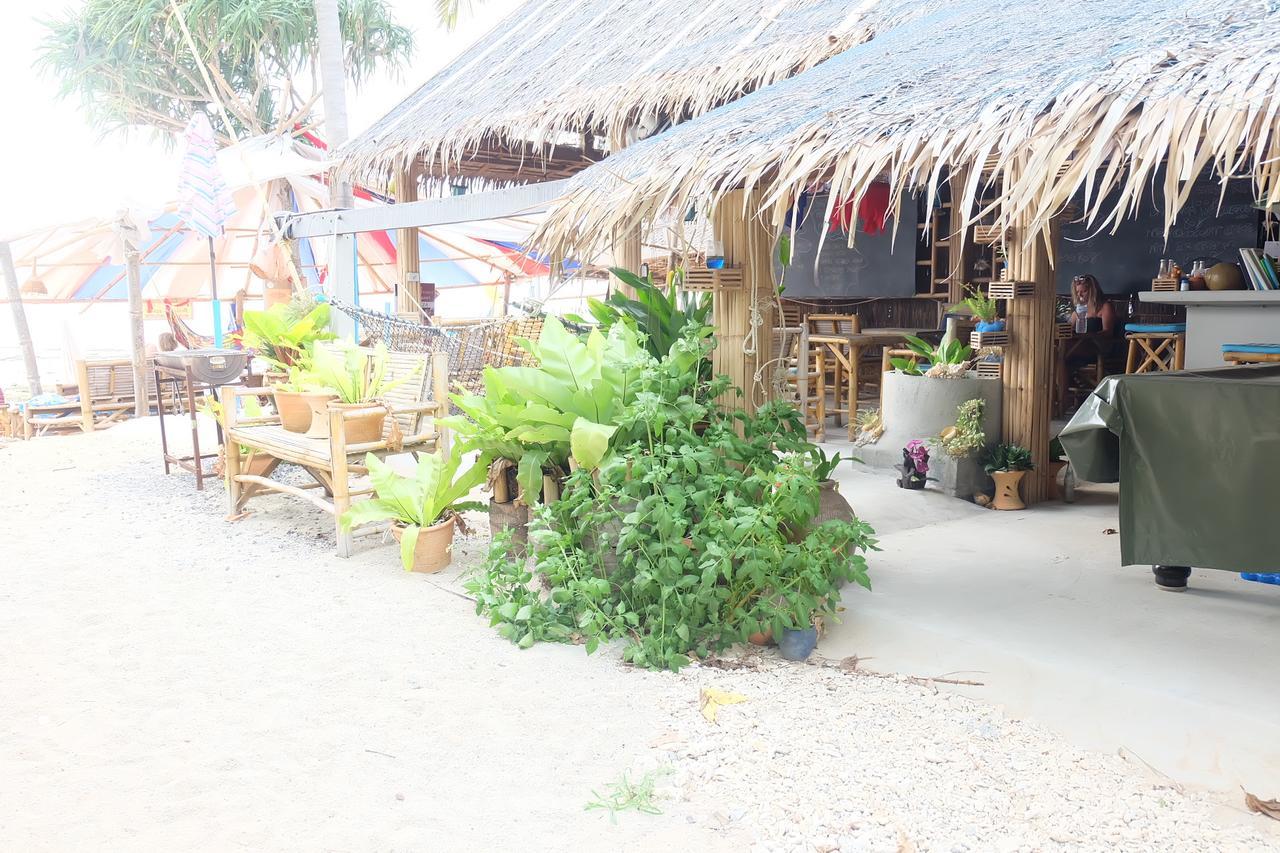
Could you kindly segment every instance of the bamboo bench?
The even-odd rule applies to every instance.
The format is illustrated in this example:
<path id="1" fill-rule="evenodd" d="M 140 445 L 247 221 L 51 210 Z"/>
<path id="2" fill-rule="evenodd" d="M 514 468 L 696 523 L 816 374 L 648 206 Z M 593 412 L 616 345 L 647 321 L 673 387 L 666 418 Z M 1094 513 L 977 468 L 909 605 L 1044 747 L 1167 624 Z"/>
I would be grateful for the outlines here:
<path id="1" fill-rule="evenodd" d="M 447 412 L 448 369 L 446 356 L 439 353 L 390 353 L 386 373 L 387 380 L 414 376 L 388 393 L 384 402 L 355 410 L 329 406 L 329 438 L 313 438 L 283 429 L 278 415 L 242 419 L 239 414 L 241 397 L 269 397 L 271 389 L 230 386 L 223 388 L 223 418 L 225 449 L 225 477 L 228 493 L 229 520 L 240 516 L 249 498 L 269 491 L 295 496 L 334 516 L 338 556 L 350 557 L 355 535 L 362 535 L 361 531 L 344 530 L 339 521 L 354 499 L 372 494 L 372 487 L 354 488 L 350 478 L 368 474 L 362 460 L 369 451 L 382 458 L 399 452 L 448 450 L 448 433 L 436 420 Z M 388 413 L 382 437 L 378 441 L 348 445 L 345 436 L 345 422 L 371 408 L 386 408 Z M 282 462 L 301 466 L 316 482 L 298 486 L 272 480 L 270 476 Z M 248 450 L 247 458 L 241 459 L 240 446 Z M 396 430 L 401 435 L 398 442 L 391 441 Z M 362 531 L 377 532 L 383 528 Z"/>
<path id="2" fill-rule="evenodd" d="M 109 359 L 105 360 L 79 360 L 75 362 L 77 381 L 73 391 L 79 398 L 65 403 L 26 407 L 23 416 L 23 430 L 25 439 L 54 430 L 77 429 L 87 432 L 110 426 L 129 417 L 136 407 L 131 359 Z M 156 393 L 152 371 L 153 363 L 149 359 L 147 364 L 148 386 L 148 409 L 154 404 Z"/>

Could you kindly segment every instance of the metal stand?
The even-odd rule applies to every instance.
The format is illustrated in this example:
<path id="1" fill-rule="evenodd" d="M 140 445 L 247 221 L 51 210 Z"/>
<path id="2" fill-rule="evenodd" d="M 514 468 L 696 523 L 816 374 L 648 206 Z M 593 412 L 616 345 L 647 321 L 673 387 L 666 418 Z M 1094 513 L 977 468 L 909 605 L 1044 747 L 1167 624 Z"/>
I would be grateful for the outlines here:
<path id="1" fill-rule="evenodd" d="M 196 380 L 189 365 L 179 369 L 156 364 L 154 368 L 164 467 L 165 473 L 169 474 L 173 466 L 194 473 L 197 490 L 202 490 L 206 478 L 218 478 L 216 471 L 205 469 L 204 462 L 211 459 L 217 461 L 219 453 L 202 454 L 200 450 L 197 398 L 206 393 L 219 403 L 218 390 L 220 386 Z M 184 404 L 190 419 L 191 426 L 192 454 L 188 456 L 176 456 L 170 453 L 167 438 L 165 396 L 162 391 L 163 383 L 168 383 L 175 402 L 175 413 L 179 413 Z M 220 419 L 215 420 L 219 448 L 223 445 L 223 433 Z M 241 381 L 226 384 L 239 385 L 246 384 L 242 377 Z"/>

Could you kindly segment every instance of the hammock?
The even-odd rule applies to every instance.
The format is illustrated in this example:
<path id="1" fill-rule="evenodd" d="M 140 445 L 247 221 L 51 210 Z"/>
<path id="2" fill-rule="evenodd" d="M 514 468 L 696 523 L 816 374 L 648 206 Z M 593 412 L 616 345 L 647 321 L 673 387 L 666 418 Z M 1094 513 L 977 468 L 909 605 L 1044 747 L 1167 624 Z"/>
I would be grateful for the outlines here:
<path id="1" fill-rule="evenodd" d="M 340 300 L 329 298 L 329 304 L 358 322 L 363 344 L 383 343 L 390 351 L 443 353 L 447 355 L 451 384 L 455 384 L 472 393 L 483 393 L 483 371 L 486 366 L 498 367 L 528 364 L 531 359 L 517 343 L 521 339 L 536 339 L 540 334 L 544 319 L 542 315 L 500 318 L 472 324 L 444 327 L 424 325 L 350 305 Z"/>
<path id="2" fill-rule="evenodd" d="M 204 335 L 196 331 L 176 314 L 171 299 L 163 300 L 165 317 L 176 342 L 181 347 L 192 350 L 215 348 L 215 338 L 210 335 Z M 224 342 L 238 349 L 242 347 L 241 334 L 243 330 L 242 318 L 243 314 L 244 290 L 236 294 L 233 304 L 232 327 L 224 336 Z"/>

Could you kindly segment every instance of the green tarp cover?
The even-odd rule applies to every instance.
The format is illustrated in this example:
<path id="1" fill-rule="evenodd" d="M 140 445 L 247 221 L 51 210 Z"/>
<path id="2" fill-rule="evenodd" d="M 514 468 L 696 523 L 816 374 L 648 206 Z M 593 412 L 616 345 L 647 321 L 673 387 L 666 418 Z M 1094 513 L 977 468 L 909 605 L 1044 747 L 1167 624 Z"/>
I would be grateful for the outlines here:
<path id="1" fill-rule="evenodd" d="M 1120 483 L 1121 563 L 1184 566 L 1251 572 L 1280 572 L 1280 364 L 1108 377 L 1095 391 L 1059 436 L 1077 476 L 1084 481 Z"/>

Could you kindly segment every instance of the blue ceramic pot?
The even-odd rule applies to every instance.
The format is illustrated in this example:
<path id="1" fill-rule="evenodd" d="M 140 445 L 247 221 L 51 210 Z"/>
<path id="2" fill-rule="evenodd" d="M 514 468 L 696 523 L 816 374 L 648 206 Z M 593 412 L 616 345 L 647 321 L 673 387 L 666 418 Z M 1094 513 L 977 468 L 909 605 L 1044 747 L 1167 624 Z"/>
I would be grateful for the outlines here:
<path id="1" fill-rule="evenodd" d="M 816 628 L 801 629 L 803 630 L 784 629 L 781 638 L 778 642 L 779 651 L 784 659 L 797 662 L 806 660 L 816 648 L 817 642 L 817 635 Z"/>
<path id="2" fill-rule="evenodd" d="M 710 270 L 719 270 L 724 269 L 726 265 L 725 258 L 721 256 L 714 256 L 706 258 L 706 268 Z"/>
<path id="3" fill-rule="evenodd" d="M 981 333 L 988 332 L 992 333 L 1005 331 L 1006 327 L 1006 321 L 1002 320 L 987 322 L 979 322 L 975 324 L 975 330 Z"/>

